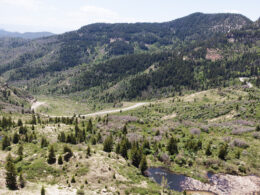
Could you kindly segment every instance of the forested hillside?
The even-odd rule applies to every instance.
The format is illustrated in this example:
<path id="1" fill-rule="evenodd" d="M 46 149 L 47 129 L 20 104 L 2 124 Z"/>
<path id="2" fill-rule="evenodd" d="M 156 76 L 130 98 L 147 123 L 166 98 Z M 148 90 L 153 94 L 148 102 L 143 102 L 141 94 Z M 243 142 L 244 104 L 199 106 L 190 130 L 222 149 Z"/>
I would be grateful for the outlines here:
<path id="1" fill-rule="evenodd" d="M 116 100 L 142 98 L 160 97 L 175 93 L 180 93 L 184 90 L 199 90 L 228 85 L 230 81 L 239 76 L 257 76 L 259 71 L 259 29 L 258 22 L 254 23 L 242 15 L 234 14 L 208 14 L 196 13 L 170 22 L 160 23 L 112 24 L 94 24 L 85 26 L 78 30 L 55 36 L 29 41 L 17 39 L 2 39 L 0 43 L 0 73 L 9 84 L 24 87 L 32 93 L 55 94 L 74 94 L 80 92 L 80 97 L 98 99 L 104 101 L 112 102 Z"/>

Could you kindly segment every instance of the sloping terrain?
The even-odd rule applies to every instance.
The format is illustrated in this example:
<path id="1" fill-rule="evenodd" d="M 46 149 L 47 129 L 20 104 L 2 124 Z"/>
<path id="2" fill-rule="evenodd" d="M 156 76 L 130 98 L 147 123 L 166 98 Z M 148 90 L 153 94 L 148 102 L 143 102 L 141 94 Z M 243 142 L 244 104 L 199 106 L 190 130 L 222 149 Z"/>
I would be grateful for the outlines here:
<path id="1" fill-rule="evenodd" d="M 226 33 L 236 29 L 240 29 L 244 26 L 250 25 L 253 23 L 244 16 L 236 14 L 208 14 L 196 13 L 170 22 L 160 23 L 115 24 L 94 24 L 83 27 L 79 30 L 70 32 L 60 35 L 43 38 L 31 41 L 27 41 L 16 39 L 1 39 L 0 49 L 0 73 L 7 81 L 18 85 L 18 80 L 20 86 L 28 86 L 32 93 L 34 89 L 31 85 L 38 87 L 46 84 L 48 93 L 60 93 L 60 89 L 54 89 L 59 84 L 71 85 L 67 78 L 74 76 L 81 70 L 79 65 L 84 64 L 89 68 L 94 67 L 98 64 L 103 63 L 117 56 L 138 55 L 144 53 L 149 53 L 169 51 L 182 49 L 187 50 L 190 40 L 199 41 L 213 37 L 217 34 Z M 154 64 L 158 64 L 160 60 L 155 61 L 148 58 L 146 62 L 146 66 L 132 73 L 133 75 Z M 122 80 L 126 76 L 118 74 Z M 128 68 L 128 64 L 125 64 L 126 68 Z M 73 86 L 78 91 L 77 86 Z M 93 70 L 98 72 L 100 70 Z"/>
<path id="2" fill-rule="evenodd" d="M 6 112 L 29 112 L 30 110 L 30 105 L 33 100 L 33 97 L 26 92 L 17 88 L 8 86 L 8 84 L 0 82 L 0 110 Z"/>

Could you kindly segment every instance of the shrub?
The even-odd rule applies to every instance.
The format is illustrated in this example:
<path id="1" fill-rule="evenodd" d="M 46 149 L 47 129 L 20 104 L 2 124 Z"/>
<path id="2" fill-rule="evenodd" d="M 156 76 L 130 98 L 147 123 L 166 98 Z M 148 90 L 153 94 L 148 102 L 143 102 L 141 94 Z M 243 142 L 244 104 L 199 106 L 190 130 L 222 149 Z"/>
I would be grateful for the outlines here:
<path id="1" fill-rule="evenodd" d="M 246 148 L 250 146 L 244 141 L 239 139 L 235 139 L 232 144 L 234 146 L 242 148 Z"/>
<path id="2" fill-rule="evenodd" d="M 182 155 L 178 155 L 175 159 L 175 163 L 179 165 L 180 166 L 182 166 L 186 164 L 186 160 L 185 159 Z"/>
<path id="3" fill-rule="evenodd" d="M 255 139 L 260 139 L 260 133 L 254 133 L 253 136 Z"/>
<path id="4" fill-rule="evenodd" d="M 78 189 L 77 191 L 77 195 L 84 195 L 85 193 L 82 189 Z"/>
<path id="5" fill-rule="evenodd" d="M 200 135 L 201 131 L 201 130 L 197 128 L 194 128 L 190 130 L 190 133 L 193 135 Z"/>

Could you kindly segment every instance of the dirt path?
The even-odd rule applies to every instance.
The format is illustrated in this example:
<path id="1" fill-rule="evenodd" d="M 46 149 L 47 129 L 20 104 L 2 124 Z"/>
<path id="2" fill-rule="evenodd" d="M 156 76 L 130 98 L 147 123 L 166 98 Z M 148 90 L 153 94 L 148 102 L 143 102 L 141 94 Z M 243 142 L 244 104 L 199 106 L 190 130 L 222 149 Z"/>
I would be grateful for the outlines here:
<path id="1" fill-rule="evenodd" d="M 119 109 L 109 110 L 101 111 L 93 113 L 82 115 L 79 116 L 89 117 L 92 117 L 102 115 L 114 113 L 117 113 L 123 111 L 127 111 L 132 110 L 145 105 L 149 103 L 146 102 L 141 102 L 137 103 L 132 106 L 124 108 Z M 40 106 L 45 104 L 45 102 L 39 102 L 37 101 L 33 103 L 31 107 L 31 110 L 35 110 L 34 111 Z M 72 117 L 70 116 L 51 116 L 44 114 L 41 115 L 52 117 Z"/>

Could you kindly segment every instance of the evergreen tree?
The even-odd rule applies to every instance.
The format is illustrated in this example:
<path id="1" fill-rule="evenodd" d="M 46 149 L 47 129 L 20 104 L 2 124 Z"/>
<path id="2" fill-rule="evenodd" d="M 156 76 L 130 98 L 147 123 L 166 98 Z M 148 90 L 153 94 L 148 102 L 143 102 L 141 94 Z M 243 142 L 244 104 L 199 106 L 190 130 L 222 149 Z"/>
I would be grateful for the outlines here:
<path id="1" fill-rule="evenodd" d="M 66 136 L 64 132 L 62 132 L 58 135 L 58 139 L 59 141 L 64 143 L 65 141 L 66 143 Z"/>
<path id="2" fill-rule="evenodd" d="M 19 134 L 25 135 L 27 132 L 27 128 L 22 126 L 20 126 L 19 129 Z"/>
<path id="3" fill-rule="evenodd" d="M 115 152 L 118 154 L 120 154 L 120 143 L 117 143 L 116 146 Z"/>
<path id="4" fill-rule="evenodd" d="M 148 167 L 146 157 L 144 154 L 140 163 L 140 169 L 142 174 L 145 175 L 145 171 L 146 171 Z"/>
<path id="5" fill-rule="evenodd" d="M 13 136 L 13 143 L 16 144 L 19 142 L 19 138 L 20 138 L 18 133 L 16 131 Z"/>
<path id="6" fill-rule="evenodd" d="M 86 153 L 87 157 L 90 156 L 91 156 L 91 149 L 89 145 L 87 148 L 87 152 Z"/>
<path id="7" fill-rule="evenodd" d="M 19 156 L 20 160 L 22 160 L 23 156 L 23 149 L 24 149 L 22 144 L 20 144 L 18 150 L 18 152 L 17 152 Z"/>
<path id="8" fill-rule="evenodd" d="M 212 155 L 211 148 L 211 144 L 210 142 L 207 146 L 205 154 L 208 156 L 211 156 Z"/>
<path id="9" fill-rule="evenodd" d="M 126 159 L 128 159 L 128 155 L 127 151 L 128 151 L 127 139 L 126 138 L 122 140 L 120 146 L 120 152 L 119 152 L 121 156 L 125 158 Z"/>
<path id="10" fill-rule="evenodd" d="M 48 142 L 46 138 L 44 137 L 42 137 L 41 140 L 41 148 L 47 147 L 49 143 Z"/>
<path id="11" fill-rule="evenodd" d="M 88 122 L 87 129 L 87 131 L 91 133 L 93 128 L 93 126 L 91 118 L 90 118 Z"/>
<path id="12" fill-rule="evenodd" d="M 225 144 L 223 144 L 220 148 L 218 155 L 219 158 L 223 160 L 226 160 L 226 157 L 228 153 L 228 146 L 226 142 Z"/>
<path id="13" fill-rule="evenodd" d="M 71 183 L 76 183 L 75 176 L 73 174 L 71 181 Z"/>
<path id="14" fill-rule="evenodd" d="M 62 156 L 60 155 L 59 154 L 58 160 L 58 164 L 61 165 L 63 164 Z"/>
<path id="15" fill-rule="evenodd" d="M 111 135 L 107 137 L 104 142 L 103 146 L 103 150 L 106 152 L 111 152 L 113 149 L 113 140 L 112 135 Z"/>
<path id="16" fill-rule="evenodd" d="M 177 140 L 172 137 L 171 137 L 168 143 L 167 148 L 168 151 L 170 155 L 178 154 Z"/>
<path id="17" fill-rule="evenodd" d="M 138 168 L 142 158 L 142 152 L 139 148 L 138 150 L 138 147 L 134 146 L 135 147 L 132 147 L 131 151 L 131 155 L 132 163 L 134 166 Z"/>
<path id="18" fill-rule="evenodd" d="M 122 131 L 124 135 L 125 134 L 126 136 L 127 132 L 127 128 L 125 124 Z"/>
<path id="19" fill-rule="evenodd" d="M 42 186 L 41 191 L 41 195 L 45 195 L 46 191 L 44 187 L 45 186 Z"/>
<path id="20" fill-rule="evenodd" d="M 22 172 L 20 172 L 19 177 L 19 184 L 20 188 L 24 188 L 25 186 L 25 180 L 24 180 Z"/>
<path id="21" fill-rule="evenodd" d="M 257 125 L 256 130 L 256 131 L 260 131 L 260 125 Z"/>
<path id="22" fill-rule="evenodd" d="M 37 123 L 35 114 L 32 114 L 32 117 L 31 124 L 36 125 L 36 123 Z"/>
<path id="23" fill-rule="evenodd" d="M 76 122 L 75 129 L 75 135 L 77 138 L 80 130 L 77 123 Z"/>
<path id="24" fill-rule="evenodd" d="M 22 120 L 20 119 L 18 119 L 17 126 L 23 126 Z"/>
<path id="25" fill-rule="evenodd" d="M 10 142 L 9 138 L 7 138 L 9 137 L 5 135 L 3 138 L 2 143 L 2 150 L 4 150 L 11 145 Z"/>
<path id="26" fill-rule="evenodd" d="M 47 161 L 49 164 L 54 164 L 56 162 L 56 158 L 54 149 L 53 145 L 52 145 L 49 150 L 49 153 Z"/>
<path id="27" fill-rule="evenodd" d="M 17 189 L 17 183 L 16 178 L 17 174 L 14 162 L 13 161 L 11 154 L 9 153 L 6 159 L 6 167 L 5 165 L 6 173 L 6 185 L 10 190 L 14 190 Z"/>

